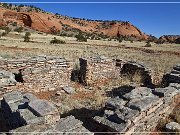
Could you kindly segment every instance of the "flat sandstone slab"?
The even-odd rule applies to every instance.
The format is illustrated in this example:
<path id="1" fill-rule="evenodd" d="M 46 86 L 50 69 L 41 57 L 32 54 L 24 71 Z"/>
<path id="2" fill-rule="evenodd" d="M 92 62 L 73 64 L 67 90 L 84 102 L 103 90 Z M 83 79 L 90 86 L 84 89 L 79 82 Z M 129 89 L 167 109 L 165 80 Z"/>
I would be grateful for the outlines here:
<path id="1" fill-rule="evenodd" d="M 31 110 L 32 109 L 34 111 L 36 111 L 34 112 L 40 116 L 43 116 L 50 115 L 58 113 L 58 109 L 51 103 L 46 100 L 38 99 L 34 100 L 33 100 L 29 102 L 29 106 Z"/>
<path id="2" fill-rule="evenodd" d="M 7 104 L 9 104 L 14 103 L 18 101 L 23 100 L 23 96 L 21 92 L 19 91 L 12 91 L 12 92 L 5 94 L 4 94 L 3 98 Z"/>

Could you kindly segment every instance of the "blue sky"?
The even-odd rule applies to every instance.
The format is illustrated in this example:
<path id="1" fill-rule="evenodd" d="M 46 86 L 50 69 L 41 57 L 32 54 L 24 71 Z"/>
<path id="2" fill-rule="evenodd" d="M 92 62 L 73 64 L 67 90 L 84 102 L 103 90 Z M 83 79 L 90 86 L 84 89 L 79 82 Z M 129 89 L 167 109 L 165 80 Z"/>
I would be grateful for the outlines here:
<path id="1" fill-rule="evenodd" d="M 88 19 L 107 20 L 116 20 L 129 21 L 136 26 L 141 30 L 147 34 L 151 34 L 156 36 L 158 37 L 162 35 L 180 35 L 180 6 L 180 0 L 174 0 L 172 1 L 174 2 L 179 2 L 179 3 L 161 3 L 157 4 L 158 3 L 148 4 L 141 3 L 139 4 L 127 4 L 129 3 L 124 4 L 120 3 L 121 4 L 109 4 L 111 3 L 105 4 L 61 4 L 63 3 L 49 4 L 31 3 L 31 5 L 34 5 L 43 9 L 50 12 L 57 13 L 74 17 L 84 18 Z M 138 0 L 139 1 L 147 2 L 151 1 L 152 2 L 173 2 L 171 1 L 165 0 L 143 0 Z M 20 0 L 24 4 L 28 4 L 27 1 L 32 2 L 36 2 L 39 0 Z M 97 0 L 78 0 L 80 3 L 80 1 L 87 2 L 89 1 L 94 2 L 92 1 L 97 2 Z M 63 1 L 67 2 L 67 0 L 52 0 L 55 2 L 60 1 L 58 2 L 63 2 Z M 110 0 L 99 0 L 99 2 L 103 1 L 106 2 L 110 2 Z M 127 3 L 129 1 L 134 2 L 138 2 L 135 0 L 126 0 Z M 18 0 L 11 0 L 11 2 L 21 2 Z M 115 2 L 122 2 L 119 0 L 112 0 Z M 10 0 L 5 0 L 2 2 L 10 2 Z M 50 2 L 50 0 L 42 0 L 45 2 Z M 72 0 L 68 0 L 70 3 L 70 1 L 75 2 Z"/>

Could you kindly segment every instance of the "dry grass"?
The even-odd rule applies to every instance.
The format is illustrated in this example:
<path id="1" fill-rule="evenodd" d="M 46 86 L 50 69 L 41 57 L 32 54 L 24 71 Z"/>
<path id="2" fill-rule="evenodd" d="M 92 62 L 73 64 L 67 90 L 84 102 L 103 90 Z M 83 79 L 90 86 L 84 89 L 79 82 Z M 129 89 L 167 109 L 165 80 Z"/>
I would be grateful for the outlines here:
<path id="1" fill-rule="evenodd" d="M 1 54 L 1 55 L 8 56 L 30 56 L 42 54 L 59 55 L 63 56 L 70 59 L 70 60 L 74 60 L 78 58 L 78 57 L 87 56 L 97 55 L 98 54 L 113 58 L 124 58 L 124 59 L 136 61 L 145 63 L 147 65 L 156 69 L 156 71 L 166 71 L 176 63 L 180 62 L 179 57 L 180 56 L 173 53 L 180 53 L 180 45 L 171 44 L 155 45 L 147 49 L 143 47 L 145 43 L 146 42 L 136 42 L 132 43 L 126 42 L 119 43 L 116 41 L 100 41 L 90 40 L 86 43 L 81 43 L 74 41 L 76 40 L 75 38 L 63 37 L 58 37 L 56 36 L 57 39 L 65 40 L 68 44 L 52 45 L 48 42 L 55 36 L 49 35 L 45 36 L 47 35 L 32 34 L 31 39 L 32 40 L 36 42 L 34 43 L 25 43 L 23 42 L 23 38 L 18 38 L 4 37 L 2 38 L 6 40 L 0 40 L 0 48 L 4 47 L 4 48 L 0 50 Z M 152 53 L 153 52 L 147 53 L 146 51 L 142 50 L 137 50 L 139 49 L 152 50 L 156 51 Z M 8 49 L 11 47 L 15 47 L 18 49 Z M 163 52 L 158 52 L 158 51 L 162 51 Z M 25 50 L 20 50 L 23 49 Z"/>
<path id="2" fill-rule="evenodd" d="M 171 44 L 167 44 L 159 45 L 152 44 L 152 47 L 147 48 L 143 46 L 147 43 L 143 42 L 134 42 L 132 43 L 123 41 L 121 44 L 117 41 L 108 41 L 92 40 L 88 40 L 88 42 L 77 42 L 75 38 L 67 37 L 62 37 L 50 35 L 43 34 L 39 34 L 31 33 L 31 42 L 27 43 L 23 42 L 23 37 L 25 33 L 20 33 L 22 34 L 16 35 L 19 33 L 10 33 L 10 35 L 6 37 L 2 37 L 0 40 L 0 56 L 7 57 L 23 57 L 41 55 L 49 55 L 60 56 L 64 57 L 69 60 L 75 62 L 73 67 L 80 68 L 77 65 L 79 57 L 86 57 L 98 55 L 103 55 L 110 58 L 115 58 L 128 60 L 135 61 L 139 63 L 143 63 L 147 66 L 154 70 L 157 82 L 161 79 L 164 73 L 170 71 L 173 65 L 180 63 L 180 45 Z M 57 102 L 62 102 L 65 107 L 67 103 L 69 108 L 74 108 L 78 106 L 81 107 L 88 107 L 90 106 L 95 108 L 102 105 L 106 99 L 104 95 L 106 91 L 111 90 L 116 87 L 128 84 L 130 84 L 129 78 L 121 78 L 123 79 L 113 80 L 100 88 L 96 87 L 91 91 L 82 93 L 84 90 L 84 88 L 81 88 L 82 90 L 77 91 L 78 96 L 74 100 L 72 96 L 64 96 L 67 97 Z M 50 42 L 54 37 L 58 39 L 63 40 L 67 43 L 65 44 L 50 44 Z M 135 82 L 140 82 L 142 78 L 139 77 L 139 73 L 135 73 L 137 74 L 133 77 Z M 85 98 L 81 97 L 85 96 Z"/>
<path id="3" fill-rule="evenodd" d="M 28 56 L 33 56 L 42 54 L 51 55 L 55 55 L 62 56 L 69 60 L 73 61 L 77 61 L 79 57 L 85 57 L 97 55 L 103 55 L 112 58 L 116 58 L 130 60 L 135 61 L 139 63 L 143 63 L 147 66 L 151 68 L 155 71 L 156 78 L 157 82 L 162 77 L 164 73 L 170 71 L 173 65 L 180 63 L 180 45 L 176 44 L 166 44 L 160 45 L 152 44 L 152 47 L 146 48 L 145 46 L 144 48 L 145 42 L 135 42 L 131 43 L 127 41 L 123 41 L 122 43 L 118 43 L 118 41 L 108 41 L 92 40 L 88 40 L 88 42 L 82 42 L 84 43 L 77 42 L 75 38 L 67 37 L 62 37 L 56 36 L 56 38 L 62 40 L 66 41 L 66 44 L 58 44 L 60 45 L 54 44 L 55 45 L 50 44 L 50 40 L 55 36 L 51 35 L 32 34 L 31 39 L 35 43 L 27 43 L 23 42 L 23 38 L 16 38 L 12 36 L 7 37 L 3 37 L 0 40 L 0 52 L 1 56 L 8 57 L 17 56 L 21 57 Z M 20 36 L 22 37 L 24 34 L 23 32 Z"/>

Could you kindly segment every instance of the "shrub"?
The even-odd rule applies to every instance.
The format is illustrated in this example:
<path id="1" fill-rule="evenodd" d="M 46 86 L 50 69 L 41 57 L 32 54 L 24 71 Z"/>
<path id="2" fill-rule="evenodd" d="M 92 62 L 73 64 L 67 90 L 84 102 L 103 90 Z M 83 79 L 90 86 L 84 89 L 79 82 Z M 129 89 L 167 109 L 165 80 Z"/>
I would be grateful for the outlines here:
<path id="1" fill-rule="evenodd" d="M 9 27 L 6 27 L 2 26 L 1 28 L 0 26 L 0 29 L 5 30 L 6 35 L 5 33 L 6 36 L 11 30 Z"/>
<path id="2" fill-rule="evenodd" d="M 23 31 L 23 27 L 18 27 L 13 30 L 19 33 Z"/>
<path id="3" fill-rule="evenodd" d="M 31 33 L 30 32 L 26 32 L 24 38 L 24 42 L 29 42 L 30 40 Z"/>
<path id="4" fill-rule="evenodd" d="M 98 37 L 95 37 L 95 40 L 100 40 L 102 38 Z"/>
<path id="5" fill-rule="evenodd" d="M 145 46 L 146 47 L 151 47 L 152 46 L 150 42 L 148 41 Z"/>
<path id="6" fill-rule="evenodd" d="M 154 43 L 159 44 L 163 44 L 165 41 L 163 39 L 159 39 Z"/>
<path id="7" fill-rule="evenodd" d="M 80 33 L 74 37 L 78 38 L 76 40 L 80 42 L 87 42 L 87 38 L 86 38 Z"/>
<path id="8" fill-rule="evenodd" d="M 12 25 L 13 26 L 17 26 L 17 22 L 13 22 Z"/>
<path id="9" fill-rule="evenodd" d="M 56 39 L 56 37 L 54 37 L 53 40 L 50 41 L 51 44 L 65 44 L 65 41 Z"/>
<path id="10" fill-rule="evenodd" d="M 177 38 L 175 41 L 176 44 L 180 44 L 180 38 Z"/>
<path id="11" fill-rule="evenodd" d="M 8 34 L 5 32 L 3 32 L 1 36 L 6 36 Z"/>

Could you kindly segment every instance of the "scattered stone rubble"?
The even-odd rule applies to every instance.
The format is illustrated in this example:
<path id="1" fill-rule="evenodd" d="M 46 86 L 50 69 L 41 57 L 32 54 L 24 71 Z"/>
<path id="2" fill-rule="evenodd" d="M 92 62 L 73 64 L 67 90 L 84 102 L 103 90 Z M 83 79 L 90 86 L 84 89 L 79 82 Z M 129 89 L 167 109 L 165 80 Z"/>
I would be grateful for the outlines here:
<path id="1" fill-rule="evenodd" d="M 30 93 L 24 93 L 24 94 L 19 91 L 12 91 L 12 92 L 4 94 L 1 103 L 0 109 L 2 110 L 2 114 L 6 122 L 11 134 L 18 132 L 23 132 L 24 134 L 28 132 L 51 132 L 55 133 L 60 132 L 66 134 L 70 133 L 71 132 L 75 132 L 79 133 L 80 132 L 92 134 L 86 128 L 82 126 L 83 123 L 75 118 L 74 116 L 70 116 L 63 118 L 60 119 L 60 116 L 57 108 L 51 103 L 46 100 L 40 99 L 39 99 L 34 95 Z"/>
<path id="2" fill-rule="evenodd" d="M 102 115 L 94 117 L 95 123 L 100 125 L 103 126 L 104 130 L 110 132 L 146 132 L 144 131 L 149 132 L 153 130 L 157 125 L 159 120 L 164 117 L 171 113 L 173 109 L 177 103 L 173 102 L 176 101 L 174 100 L 180 98 L 180 89 L 178 89 L 171 87 L 164 88 L 153 89 L 149 89 L 145 87 L 137 87 L 130 92 L 126 94 L 122 95 L 123 99 L 118 97 L 113 98 L 108 101 L 107 101 L 105 109 L 106 109 Z"/>
<path id="3" fill-rule="evenodd" d="M 60 134 L 69 135 L 75 134 L 76 135 L 80 134 L 85 135 L 93 135 L 93 133 L 88 130 L 84 127 L 82 125 L 83 123 L 75 118 L 75 117 L 71 115 L 65 118 L 61 118 L 56 124 L 52 125 L 43 124 L 35 125 L 29 125 L 23 126 L 9 132 L 11 134 L 17 134 L 17 132 L 23 134 L 23 133 L 26 134 L 40 133 L 43 134 L 58 134 L 56 133 Z"/>
<path id="4" fill-rule="evenodd" d="M 61 57 L 45 56 L 36 56 L 38 57 L 34 57 L 19 59 L 5 59 L 1 58 L 0 61 L 0 71 L 1 69 L 0 76 L 3 71 L 5 75 L 6 74 L 4 70 L 9 71 L 15 74 L 15 76 L 16 80 L 23 83 L 23 87 L 20 88 L 28 89 L 28 91 L 32 90 L 36 90 L 36 92 L 43 91 L 50 91 L 58 89 L 60 87 L 67 86 L 70 82 L 71 75 L 72 69 L 72 64 Z M 12 76 L 11 79 L 10 81 L 12 81 Z M 7 79 L 5 80 L 8 81 Z"/>
<path id="5" fill-rule="evenodd" d="M 19 127 L 23 125 L 29 124 L 46 123 L 52 123 L 59 120 L 60 118 L 59 113 L 56 107 L 54 107 L 54 105 L 49 102 L 45 100 L 37 99 L 37 97 L 30 93 L 27 93 L 23 94 L 19 91 L 12 91 L 12 92 L 4 94 L 3 96 L 3 100 L 1 102 L 1 110 L 3 111 L 3 115 L 4 117 L 7 121 L 9 125 L 7 126 L 11 129 L 13 129 Z"/>
<path id="6" fill-rule="evenodd" d="M 137 134 L 141 132 L 149 132 L 154 130 L 157 125 L 159 120 L 166 117 L 167 116 L 171 113 L 176 105 L 180 104 L 180 85 L 177 83 L 180 79 L 180 78 L 176 78 L 179 80 L 172 81 L 171 79 L 171 84 L 168 86 L 164 88 L 158 88 L 152 89 L 145 87 L 137 87 L 126 93 L 121 93 L 121 90 L 118 96 L 114 97 L 113 97 L 106 102 L 105 110 L 104 113 L 94 117 L 94 123 L 102 128 L 102 131 L 111 132 L 125 132 L 125 134 Z M 179 124 L 170 123 L 165 126 L 170 130 L 179 128 Z"/>

